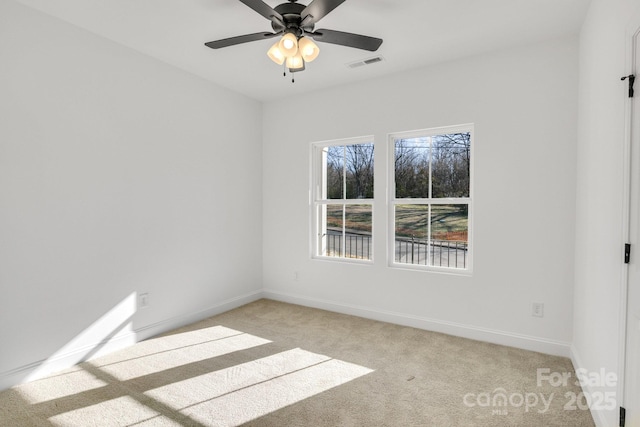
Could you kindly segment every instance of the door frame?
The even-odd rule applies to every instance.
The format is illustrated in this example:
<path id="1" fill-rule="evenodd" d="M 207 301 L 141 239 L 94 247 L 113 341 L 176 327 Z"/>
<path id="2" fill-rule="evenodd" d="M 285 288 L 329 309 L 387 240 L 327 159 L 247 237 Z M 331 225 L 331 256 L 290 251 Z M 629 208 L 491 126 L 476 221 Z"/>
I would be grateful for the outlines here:
<path id="1" fill-rule="evenodd" d="M 627 82 L 625 81 L 624 89 L 625 97 L 625 114 L 623 152 L 623 178 L 622 243 L 630 243 L 631 199 L 631 184 L 633 160 L 631 152 L 632 146 L 632 128 L 634 108 L 632 99 L 627 97 Z M 617 396 L 618 407 L 625 407 L 626 355 L 628 307 L 629 271 L 629 264 L 623 264 L 622 269 L 621 288 L 619 306 L 619 342 Z M 630 21 L 625 35 L 626 43 L 625 73 L 638 75 L 640 70 L 635 69 L 636 60 L 640 61 L 640 58 L 636 58 L 636 40 L 640 45 L 640 13 L 637 13 Z M 638 248 L 632 249 L 632 257 L 640 248 L 640 244 Z M 640 91 L 636 85 L 636 97 L 640 95 Z M 640 164 L 635 166 L 640 167 Z"/>

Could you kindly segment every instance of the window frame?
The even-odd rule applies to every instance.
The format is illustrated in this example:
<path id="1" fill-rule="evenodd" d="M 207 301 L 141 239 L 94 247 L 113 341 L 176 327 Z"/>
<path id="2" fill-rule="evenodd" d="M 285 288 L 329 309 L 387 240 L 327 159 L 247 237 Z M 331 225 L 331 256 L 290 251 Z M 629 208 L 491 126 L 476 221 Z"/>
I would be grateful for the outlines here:
<path id="1" fill-rule="evenodd" d="M 387 226 L 387 265 L 392 268 L 434 272 L 448 274 L 470 276 L 473 272 L 473 238 L 474 162 L 474 148 L 475 134 L 474 123 L 392 133 L 388 135 L 387 150 L 388 161 L 387 166 L 387 213 L 388 217 Z M 470 133 L 469 150 L 470 161 L 469 192 L 469 197 L 461 198 L 433 198 L 431 193 L 432 189 L 431 184 L 429 190 L 429 198 L 396 198 L 395 144 L 397 140 L 450 134 L 465 133 Z M 464 204 L 468 205 L 467 228 L 467 260 L 465 269 L 450 267 L 396 262 L 396 234 L 395 213 L 397 205 L 450 205 L 452 204 Z"/>
<path id="2" fill-rule="evenodd" d="M 375 189 L 376 145 L 373 135 L 314 142 L 310 143 L 310 189 L 309 194 L 310 222 L 309 227 L 310 231 L 309 252 L 312 259 L 337 262 L 374 265 L 374 259 L 375 237 L 374 239 L 375 219 L 374 211 Z M 341 199 L 322 199 L 324 171 L 322 167 L 316 167 L 320 164 L 323 154 L 323 150 L 328 147 L 337 146 L 357 145 L 358 144 L 372 144 L 374 151 L 374 167 L 374 198 L 352 199 L 345 198 Z M 319 206 L 326 205 L 341 204 L 345 206 L 352 205 L 371 205 L 371 232 L 369 252 L 370 259 L 351 258 L 344 256 L 344 250 L 342 256 L 334 256 L 322 255 L 320 249 L 321 241 L 320 236 L 322 235 L 319 211 Z M 347 244 L 343 240 L 342 247 Z"/>

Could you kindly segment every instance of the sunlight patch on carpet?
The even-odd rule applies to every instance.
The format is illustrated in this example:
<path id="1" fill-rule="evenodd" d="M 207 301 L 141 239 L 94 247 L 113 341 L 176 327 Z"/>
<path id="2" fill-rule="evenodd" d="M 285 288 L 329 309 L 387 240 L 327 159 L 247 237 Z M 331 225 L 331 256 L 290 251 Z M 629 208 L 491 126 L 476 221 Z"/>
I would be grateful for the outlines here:
<path id="1" fill-rule="evenodd" d="M 363 376 L 374 371 L 370 369 L 299 349 L 295 349 L 274 355 L 151 390 L 145 394 L 206 426 L 237 426 Z"/>
<path id="2" fill-rule="evenodd" d="M 83 370 L 75 370 L 75 371 L 60 374 L 20 385 L 14 388 L 30 403 L 36 404 L 77 394 L 105 386 L 108 384 L 96 378 L 91 374 Z"/>
<path id="3" fill-rule="evenodd" d="M 185 425 L 212 426 L 238 426 L 346 383 L 373 372 L 368 368 L 297 348 L 191 377 L 182 369 L 187 365 L 263 345 L 273 341 L 221 326 L 216 326 L 187 332 L 175 333 L 142 342 L 132 347 L 90 361 L 54 376 L 16 387 L 17 391 L 32 404 L 41 403 L 49 425 L 63 427 L 99 425 L 104 426 L 174 427 Z M 138 378 L 135 383 L 144 388 L 145 376 L 178 368 L 174 380 L 161 386 L 132 393 L 126 381 Z"/>
<path id="4" fill-rule="evenodd" d="M 218 325 L 216 326 L 179 333 L 175 333 L 154 338 L 139 342 L 135 346 L 100 357 L 94 364 L 95 366 L 102 367 L 107 365 L 119 363 L 138 358 L 177 349 L 187 349 L 192 346 L 244 334 L 244 332 Z"/>
<path id="5" fill-rule="evenodd" d="M 114 427 L 129 426 L 153 419 L 157 421 L 161 414 L 145 405 L 128 396 L 124 396 L 115 399 L 84 407 L 48 418 L 48 421 L 55 426 L 64 427 L 85 427 L 93 425 L 99 425 L 102 427 Z"/>
<path id="6" fill-rule="evenodd" d="M 235 391 L 323 362 L 330 361 L 329 357 L 298 349 L 294 349 L 263 358 L 167 385 L 145 392 L 145 394 L 177 410 L 210 400 Z"/>
<path id="7" fill-rule="evenodd" d="M 104 365 L 94 365 L 119 380 L 124 381 L 196 362 L 242 350 L 270 343 L 271 341 L 248 334 L 243 333 L 225 338 L 211 340 L 198 344 L 189 344 L 186 350 L 184 345 L 174 349 L 162 350 L 154 353 L 123 361 Z"/>

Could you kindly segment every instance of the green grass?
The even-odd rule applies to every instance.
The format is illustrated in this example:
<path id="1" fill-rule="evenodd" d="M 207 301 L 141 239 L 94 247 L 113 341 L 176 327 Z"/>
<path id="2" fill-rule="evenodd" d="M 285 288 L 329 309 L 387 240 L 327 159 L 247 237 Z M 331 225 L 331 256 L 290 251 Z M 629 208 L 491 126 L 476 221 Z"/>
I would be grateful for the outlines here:
<path id="1" fill-rule="evenodd" d="M 468 216 L 464 205 L 432 205 L 432 216 L 431 220 L 432 240 L 467 241 L 468 225 Z M 428 205 L 397 205 L 395 222 L 396 236 L 406 238 L 427 239 L 428 225 Z M 371 233 L 372 213 L 370 205 L 347 205 L 345 228 L 349 231 Z M 342 230 L 343 224 L 342 205 L 327 205 L 327 228 Z"/>
<path id="2" fill-rule="evenodd" d="M 371 233 L 372 229 L 372 209 L 371 205 L 347 205 L 346 209 L 345 228 L 350 231 L 367 233 Z M 327 205 L 327 225 L 329 228 L 342 229 L 343 221 L 342 205 Z"/>
<path id="3" fill-rule="evenodd" d="M 462 205 L 432 205 L 431 227 L 432 239 L 439 240 L 466 241 L 468 230 L 468 216 Z M 408 238 L 426 239 L 428 231 L 428 205 L 397 205 L 395 222 L 396 230 L 396 236 Z"/>

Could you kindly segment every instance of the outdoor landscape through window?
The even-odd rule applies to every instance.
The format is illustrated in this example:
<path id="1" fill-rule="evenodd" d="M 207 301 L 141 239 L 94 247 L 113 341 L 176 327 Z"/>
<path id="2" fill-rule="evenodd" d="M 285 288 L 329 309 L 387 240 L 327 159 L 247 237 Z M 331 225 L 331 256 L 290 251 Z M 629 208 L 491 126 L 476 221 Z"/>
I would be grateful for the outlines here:
<path id="1" fill-rule="evenodd" d="M 320 173 L 317 185 L 317 211 L 316 215 L 318 236 L 317 243 L 317 255 L 329 257 L 368 260 L 372 260 L 373 250 L 372 239 L 374 179 L 374 146 L 372 142 L 362 142 L 339 145 L 330 145 L 319 148 L 315 161 Z"/>
<path id="2" fill-rule="evenodd" d="M 469 265 L 469 211 L 471 188 L 471 131 L 420 136 L 398 137 L 392 138 L 394 157 L 393 162 L 393 197 L 394 263 L 463 269 L 467 269 Z"/>
<path id="3" fill-rule="evenodd" d="M 390 135 L 388 179 L 389 196 L 388 251 L 389 265 L 427 269 L 450 269 L 471 271 L 471 253 L 470 236 L 472 203 L 472 124 L 446 128 L 401 133 Z M 313 214 L 313 256 L 337 259 L 373 261 L 374 163 L 374 144 L 371 137 L 312 144 Z"/>

